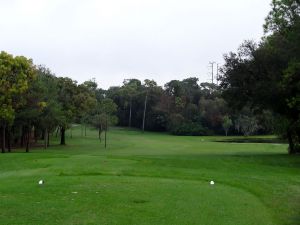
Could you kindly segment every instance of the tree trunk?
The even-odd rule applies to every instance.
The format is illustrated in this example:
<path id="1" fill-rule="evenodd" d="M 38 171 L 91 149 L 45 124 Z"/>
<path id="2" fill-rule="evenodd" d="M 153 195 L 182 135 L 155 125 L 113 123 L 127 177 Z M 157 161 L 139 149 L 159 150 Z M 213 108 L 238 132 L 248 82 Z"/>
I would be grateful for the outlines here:
<path id="1" fill-rule="evenodd" d="M 147 104 L 148 93 L 147 92 L 145 99 L 144 106 L 143 119 L 142 128 L 142 132 L 144 132 L 145 128 L 145 118 L 146 114 Z"/>
<path id="2" fill-rule="evenodd" d="M 289 154 L 291 155 L 296 154 L 296 152 L 293 140 L 291 131 L 289 129 L 287 132 L 287 136 L 289 144 Z"/>
<path id="3" fill-rule="evenodd" d="M 34 138 L 36 144 L 38 141 L 38 133 L 36 127 L 34 127 Z"/>
<path id="4" fill-rule="evenodd" d="M 58 136 L 58 133 L 61 128 L 59 127 L 57 127 L 56 132 L 55 138 L 56 137 Z"/>
<path id="5" fill-rule="evenodd" d="M 31 130 L 29 128 L 26 133 L 26 153 L 30 152 L 29 151 L 29 147 L 30 137 Z"/>
<path id="6" fill-rule="evenodd" d="M 45 131 L 46 130 L 43 130 L 41 136 L 41 140 L 44 140 L 46 136 Z"/>
<path id="7" fill-rule="evenodd" d="M 51 146 L 50 145 L 50 134 L 48 130 L 47 133 L 47 138 L 46 136 L 47 140 L 47 147 Z"/>
<path id="8" fill-rule="evenodd" d="M 2 128 L 2 153 L 5 153 L 5 125 L 3 125 Z"/>
<path id="9" fill-rule="evenodd" d="M 299 127 L 296 131 L 296 132 L 298 139 L 298 143 L 296 144 L 300 145 L 300 129 Z M 299 148 L 297 148 L 296 151 L 298 153 L 300 153 Z"/>
<path id="10" fill-rule="evenodd" d="M 86 124 L 85 127 L 85 138 L 87 136 L 86 133 Z"/>
<path id="11" fill-rule="evenodd" d="M 48 143 L 47 144 L 48 138 L 48 132 L 47 127 L 43 133 L 44 133 L 44 149 L 47 149 Z"/>
<path id="12" fill-rule="evenodd" d="M 72 126 L 71 124 L 70 131 L 70 137 L 72 140 L 73 135 L 72 137 Z"/>
<path id="13" fill-rule="evenodd" d="M 228 130 L 225 130 L 226 136 L 228 136 Z"/>
<path id="14" fill-rule="evenodd" d="M 61 127 L 61 138 L 60 145 L 65 145 L 65 127 Z"/>
<path id="15" fill-rule="evenodd" d="M 132 111 L 132 99 L 130 96 L 130 106 L 129 119 L 129 127 L 131 127 L 131 123 Z"/>
<path id="16" fill-rule="evenodd" d="M 8 152 L 11 152 L 11 132 L 9 128 L 7 128 L 6 134 L 7 142 L 7 146 Z"/>
<path id="17" fill-rule="evenodd" d="M 98 137 L 100 141 L 100 144 L 102 142 L 101 137 L 101 130 L 103 129 L 99 128 L 98 133 Z"/>
<path id="18" fill-rule="evenodd" d="M 22 127 L 21 130 L 22 128 L 21 133 L 21 141 L 20 146 L 22 149 L 24 145 L 25 135 L 25 129 L 23 125 Z"/>

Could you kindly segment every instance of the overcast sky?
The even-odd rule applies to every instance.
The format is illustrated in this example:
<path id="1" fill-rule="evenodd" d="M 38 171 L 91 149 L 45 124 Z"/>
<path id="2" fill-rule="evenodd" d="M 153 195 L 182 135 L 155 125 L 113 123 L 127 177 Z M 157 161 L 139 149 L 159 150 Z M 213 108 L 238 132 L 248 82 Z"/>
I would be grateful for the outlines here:
<path id="1" fill-rule="evenodd" d="M 160 86 L 173 79 L 182 79 L 188 77 L 196 77 L 205 82 L 209 79 L 208 61 L 214 61 L 222 63 L 223 54 L 237 49 L 244 39 L 253 39 L 259 41 L 263 33 L 262 25 L 270 9 L 270 0 L 217 0 L 213 1 L 201 0 L 0 0 L 0 49 L 15 55 L 23 55 L 33 59 L 35 64 L 44 64 L 58 76 L 67 76 L 82 82 L 94 77 L 101 88 L 107 88 L 114 85 L 121 85 L 124 78 L 155 79 Z"/>

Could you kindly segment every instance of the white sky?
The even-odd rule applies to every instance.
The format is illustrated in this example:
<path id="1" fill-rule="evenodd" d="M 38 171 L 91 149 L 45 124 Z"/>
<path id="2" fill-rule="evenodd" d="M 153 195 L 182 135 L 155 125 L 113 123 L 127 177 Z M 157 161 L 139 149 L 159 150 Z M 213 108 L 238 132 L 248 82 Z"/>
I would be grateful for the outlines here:
<path id="1" fill-rule="evenodd" d="M 115 85 L 121 85 L 124 78 L 155 79 L 160 86 L 173 79 L 181 79 L 193 76 L 204 82 L 209 80 L 209 74 L 208 61 L 214 61 L 222 63 L 223 54 L 237 49 L 244 39 L 250 39 L 259 40 L 263 33 L 262 25 L 270 9 L 270 0 L 217 0 L 213 1 L 201 0 L 0 0 L 0 49 L 15 55 L 23 55 L 33 59 L 35 64 L 43 64 L 50 68 L 57 76 L 67 76 L 82 82 L 95 77 L 100 87 L 105 88 Z"/>

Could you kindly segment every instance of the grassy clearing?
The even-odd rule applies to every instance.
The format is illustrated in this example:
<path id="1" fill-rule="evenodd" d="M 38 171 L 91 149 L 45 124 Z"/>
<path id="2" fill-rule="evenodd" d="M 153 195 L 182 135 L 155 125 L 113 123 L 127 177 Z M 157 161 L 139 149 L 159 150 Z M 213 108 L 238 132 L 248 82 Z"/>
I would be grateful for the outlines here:
<path id="1" fill-rule="evenodd" d="M 165 134 L 147 133 L 117 129 L 112 130 L 109 134 L 109 148 L 105 150 L 102 143 L 100 144 L 95 131 L 89 131 L 87 137 L 81 137 L 79 129 L 73 131 L 73 139 L 67 139 L 68 146 L 63 147 L 56 145 L 47 150 L 35 149 L 29 154 L 24 153 L 0 154 L 0 206 L 0 224 L 159 224 L 182 225 L 201 224 L 205 225 L 216 224 L 240 225 L 253 224 L 299 224 L 300 218 L 300 157 L 286 155 L 287 144 L 257 143 L 237 143 L 217 142 L 226 140 L 226 137 L 176 137 Z M 43 178 L 46 183 L 41 187 L 36 183 Z M 208 184 L 212 179 L 217 183 L 213 187 Z M 59 143 L 54 137 L 52 143 Z"/>

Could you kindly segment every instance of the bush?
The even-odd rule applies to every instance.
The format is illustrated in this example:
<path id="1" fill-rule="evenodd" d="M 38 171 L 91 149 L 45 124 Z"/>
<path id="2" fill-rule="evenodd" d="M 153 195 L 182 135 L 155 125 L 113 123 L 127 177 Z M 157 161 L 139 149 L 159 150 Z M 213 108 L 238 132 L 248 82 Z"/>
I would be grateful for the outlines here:
<path id="1" fill-rule="evenodd" d="M 298 144 L 297 144 L 293 147 L 295 148 L 295 152 L 300 153 L 300 145 Z"/>
<path id="2" fill-rule="evenodd" d="M 146 129 L 152 131 L 166 131 L 167 127 L 167 117 L 165 113 L 164 112 L 154 111 L 155 112 L 151 112 L 147 115 L 146 122 Z"/>
<path id="3" fill-rule="evenodd" d="M 186 122 L 181 124 L 177 126 L 176 126 L 171 129 L 171 133 L 174 135 L 183 136 L 202 136 L 207 135 L 208 131 L 206 128 L 202 127 L 202 125 L 197 123 L 190 122 Z"/>

